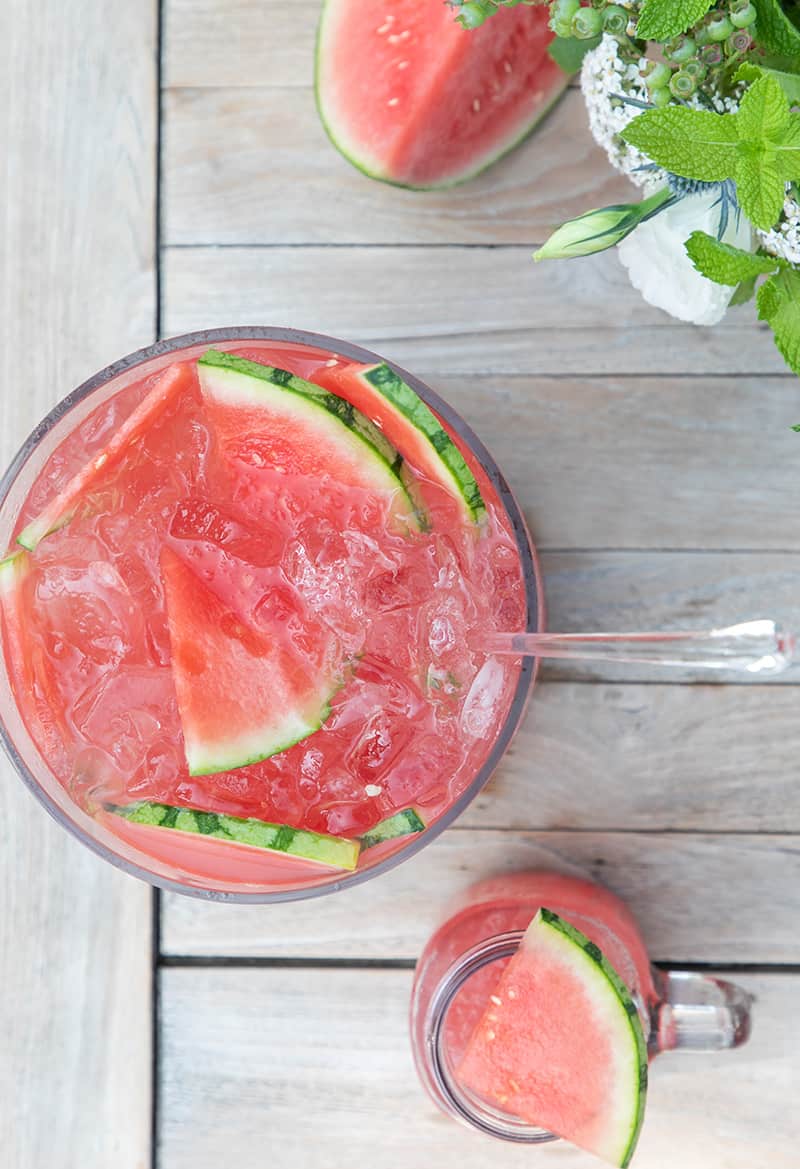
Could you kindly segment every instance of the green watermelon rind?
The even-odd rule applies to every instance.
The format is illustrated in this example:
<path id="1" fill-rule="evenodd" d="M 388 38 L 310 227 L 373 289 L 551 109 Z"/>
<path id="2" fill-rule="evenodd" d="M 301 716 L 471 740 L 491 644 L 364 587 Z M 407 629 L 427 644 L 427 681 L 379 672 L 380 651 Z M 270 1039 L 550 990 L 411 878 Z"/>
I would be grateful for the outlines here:
<path id="1" fill-rule="evenodd" d="M 240 818 L 224 814 L 144 801 L 128 805 L 107 805 L 106 810 L 132 823 L 200 835 L 236 845 L 245 845 L 321 863 L 332 867 L 353 870 L 357 867 L 361 846 L 359 840 L 321 834 L 284 825 L 271 823 L 254 818 Z"/>
<path id="2" fill-rule="evenodd" d="M 0 596 L 8 596 L 14 592 L 19 582 L 26 574 L 30 566 L 29 554 L 27 550 L 23 550 L 10 554 L 0 561 Z"/>
<path id="3" fill-rule="evenodd" d="M 481 159 L 474 167 L 454 177 L 433 184 L 412 184 L 395 179 L 361 161 L 343 145 L 324 106 L 321 90 L 322 58 L 324 47 L 325 24 L 337 0 L 324 0 L 317 30 L 315 54 L 314 94 L 317 111 L 324 131 L 335 148 L 350 164 L 367 177 L 401 189 L 421 192 L 452 189 L 477 177 L 519 146 L 531 135 L 563 95 L 570 81 L 570 74 L 564 74 L 562 84 L 554 86 L 549 99 L 537 109 L 533 117 L 523 125 L 519 133 L 502 143 L 494 153 Z"/>
<path id="4" fill-rule="evenodd" d="M 410 835 L 418 834 L 426 828 L 425 822 L 414 808 L 406 808 L 381 821 L 360 837 L 362 850 L 366 850 L 390 840 L 394 840 Z"/>
<path id="5" fill-rule="evenodd" d="M 486 506 L 477 482 L 461 452 L 428 406 L 410 386 L 387 364 L 383 363 L 362 370 L 358 375 L 386 400 L 394 410 L 404 418 L 431 449 L 441 472 L 441 482 L 462 504 L 470 521 L 477 524 L 486 516 Z"/>
<path id="6" fill-rule="evenodd" d="M 318 420 L 321 412 L 342 428 L 331 431 L 331 436 L 341 441 L 346 437 L 347 444 L 363 464 L 365 473 L 369 471 L 377 489 L 398 494 L 411 526 L 419 530 L 426 528 L 426 518 L 413 494 L 415 478 L 402 456 L 375 425 L 350 403 L 329 391 L 288 371 L 266 365 L 222 351 L 211 349 L 198 360 L 198 369 L 203 393 L 217 399 L 243 402 L 256 406 L 269 395 L 281 394 L 286 402 L 291 400 L 297 413 Z"/>
<path id="7" fill-rule="evenodd" d="M 541 907 L 531 928 L 538 922 L 565 941 L 569 947 L 565 952 L 565 960 L 575 969 L 577 952 L 588 965 L 586 980 L 597 988 L 603 987 L 612 994 L 624 1017 L 635 1056 L 636 1071 L 631 1088 L 632 1097 L 635 1101 L 635 1109 L 632 1121 L 624 1136 L 624 1145 L 620 1152 L 618 1162 L 620 1169 L 626 1169 L 635 1151 L 644 1118 L 648 1078 L 648 1051 L 639 1012 L 627 986 L 596 944 L 592 942 L 580 931 L 551 910 Z"/>

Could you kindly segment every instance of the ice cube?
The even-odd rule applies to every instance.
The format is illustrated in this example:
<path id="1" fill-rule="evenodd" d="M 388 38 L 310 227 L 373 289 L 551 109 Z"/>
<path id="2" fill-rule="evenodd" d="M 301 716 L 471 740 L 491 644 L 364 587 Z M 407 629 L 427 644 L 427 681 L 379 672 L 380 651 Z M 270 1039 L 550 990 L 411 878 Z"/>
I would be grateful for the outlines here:
<path id="1" fill-rule="evenodd" d="M 461 713 L 460 724 L 464 734 L 473 738 L 482 738 L 490 732 L 503 691 L 505 682 L 505 669 L 496 658 L 489 658 L 478 671 L 467 694 Z"/>

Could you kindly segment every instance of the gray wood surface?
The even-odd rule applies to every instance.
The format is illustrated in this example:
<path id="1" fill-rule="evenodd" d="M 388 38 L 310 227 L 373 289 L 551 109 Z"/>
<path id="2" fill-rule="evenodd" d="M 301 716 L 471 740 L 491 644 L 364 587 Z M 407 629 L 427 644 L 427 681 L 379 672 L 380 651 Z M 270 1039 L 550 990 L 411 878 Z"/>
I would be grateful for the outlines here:
<path id="1" fill-rule="evenodd" d="M 420 1088 L 412 1064 L 405 1021 L 412 972 L 400 970 L 238 970 L 166 970 L 162 975 L 162 999 L 165 1009 L 161 1161 L 171 1169 L 215 1169 L 235 1156 L 237 1164 L 257 1167 L 267 1156 L 274 1169 L 293 1169 L 297 1164 L 339 1169 L 344 1161 L 378 1163 L 385 1169 L 455 1163 L 467 1169 L 522 1169 L 533 1164 L 562 1169 L 590 1169 L 600 1162 L 562 1143 L 538 1150 L 496 1143 L 441 1117 Z M 800 1033 L 796 1003 L 800 988 L 798 976 L 734 976 L 757 996 L 758 1029 L 748 1047 L 712 1056 L 664 1055 L 653 1066 L 645 1126 L 634 1165 L 641 1169 L 754 1169 L 794 1169 L 797 1163 L 797 1125 L 793 1107 Z"/>
<path id="2" fill-rule="evenodd" d="M 196 904 L 183 898 L 167 897 L 163 941 L 167 953 L 211 955 L 415 959 L 454 898 L 460 896 L 477 877 L 542 868 L 573 872 L 601 881 L 627 900 L 637 916 L 654 960 L 800 964 L 800 939 L 795 928 L 800 912 L 800 839 L 793 835 L 606 832 L 528 832 L 453 828 L 408 863 L 362 887 L 334 895 L 325 901 L 261 907 Z"/>
<path id="3" fill-rule="evenodd" d="M 692 396 L 695 413 L 686 420 L 684 437 L 691 442 L 701 441 L 688 424 L 704 426 L 705 416 L 719 410 L 723 428 L 736 430 L 742 421 L 733 403 L 744 394 L 761 412 L 752 440 L 768 429 L 778 443 L 797 413 L 793 396 L 780 417 L 775 395 L 767 390 L 762 377 L 771 373 L 790 381 L 770 337 L 749 308 L 734 309 L 717 329 L 683 326 L 641 301 L 613 254 L 562 263 L 533 264 L 529 248 L 290 246 L 266 247 L 185 247 L 168 249 L 164 256 L 164 329 L 170 335 L 212 325 L 249 324 L 292 325 L 361 342 L 423 375 L 650 375 L 638 388 L 637 426 L 645 438 L 672 410 L 671 394 L 687 394 L 683 375 L 729 375 L 722 383 L 699 381 Z M 628 426 L 627 439 L 633 434 L 628 413 L 612 405 L 631 390 L 614 382 L 583 403 L 584 426 L 593 425 L 601 441 L 605 423 Z M 575 392 L 558 386 L 554 411 L 572 408 Z M 737 380 L 744 373 L 758 378 L 765 391 L 756 395 L 754 383 Z M 415 225 L 419 214 L 412 205 L 405 217 Z M 514 414 L 502 397 L 505 420 L 514 421 Z M 653 373 L 669 373 L 669 380 L 653 382 Z M 294 206 L 297 202 L 287 189 L 284 197 Z M 519 391 L 527 399 L 530 387 L 524 384 Z M 339 186 L 330 181 L 331 199 Z"/>
<path id="4" fill-rule="evenodd" d="M 59 0 L 13 0 L 0 8 L 4 66 L 0 75 L 0 171 L 4 176 L 0 282 L 0 460 L 4 465 L 40 417 L 74 386 L 106 362 L 152 339 L 154 320 L 155 15 L 152 5 L 129 4 L 126 0 L 84 0 L 67 6 Z M 53 823 L 4 761 L 0 765 L 0 987 L 0 1163 L 17 1169 L 143 1169 L 150 1161 L 151 1069 L 151 896 L 148 890 L 105 865 Z"/>

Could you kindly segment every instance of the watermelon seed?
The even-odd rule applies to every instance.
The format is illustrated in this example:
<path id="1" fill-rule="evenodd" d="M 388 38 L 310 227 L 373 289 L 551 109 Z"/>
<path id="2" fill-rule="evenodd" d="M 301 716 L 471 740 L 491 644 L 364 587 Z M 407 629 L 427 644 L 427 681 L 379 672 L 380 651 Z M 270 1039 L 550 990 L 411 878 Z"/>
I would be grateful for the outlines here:
<path id="1" fill-rule="evenodd" d="M 474 99 L 472 107 L 474 112 L 479 112 L 481 107 L 480 99 Z"/>
<path id="2" fill-rule="evenodd" d="M 387 103 L 389 107 L 396 107 L 399 103 L 399 98 L 393 97 Z"/>
<path id="3" fill-rule="evenodd" d="M 383 25 L 379 26 L 376 31 L 378 35 L 382 35 L 386 33 L 390 30 L 394 20 L 394 17 L 391 15 L 387 15 L 386 19 Z"/>
<path id="4" fill-rule="evenodd" d="M 511 74 L 513 70 L 512 64 L 507 60 L 503 64 L 504 69 L 507 74 Z"/>
<path id="5" fill-rule="evenodd" d="M 404 70 L 409 67 L 410 62 L 408 60 L 405 60 L 398 62 L 397 67 L 398 70 Z"/>
<path id="6" fill-rule="evenodd" d="M 502 1005 L 502 999 L 495 995 L 490 995 L 490 1001 L 498 1006 Z"/>
<path id="7" fill-rule="evenodd" d="M 516 999 L 517 995 L 517 991 L 513 988 L 508 989 L 508 995 L 509 999 Z"/>
<path id="8" fill-rule="evenodd" d="M 496 1033 L 492 1030 L 488 1030 L 486 1033 L 487 1040 L 492 1041 L 496 1038 Z"/>

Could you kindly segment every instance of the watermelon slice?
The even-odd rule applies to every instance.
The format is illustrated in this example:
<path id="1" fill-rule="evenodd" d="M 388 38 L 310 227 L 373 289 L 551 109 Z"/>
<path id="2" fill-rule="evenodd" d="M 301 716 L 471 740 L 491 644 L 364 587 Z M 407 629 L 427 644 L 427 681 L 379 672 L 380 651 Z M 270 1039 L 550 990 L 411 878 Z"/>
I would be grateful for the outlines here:
<path id="1" fill-rule="evenodd" d="M 214 434 L 226 456 L 252 465 L 278 467 L 323 481 L 329 474 L 341 485 L 363 489 L 388 499 L 390 518 L 399 526 L 421 528 L 425 520 L 410 493 L 415 479 L 399 453 L 375 425 L 348 402 L 321 387 L 285 371 L 212 349 L 197 362 L 201 387 Z"/>
<path id="2" fill-rule="evenodd" d="M 322 367 L 313 374 L 316 382 L 347 400 L 368 417 L 374 409 L 377 393 L 381 400 L 380 425 L 388 440 L 424 475 L 447 490 L 460 504 L 465 522 L 478 523 L 487 512 L 480 489 L 461 452 L 433 413 L 414 390 L 404 382 L 392 368 L 385 364 L 359 366 L 350 364 L 342 367 Z"/>
<path id="3" fill-rule="evenodd" d="M 244 819 L 227 815 L 156 803 L 140 802 L 126 806 L 109 805 L 106 810 L 133 823 L 196 834 L 233 844 L 263 849 L 317 862 L 337 868 L 352 870 L 356 868 L 360 851 L 360 841 L 297 829 L 284 825 L 273 824 L 253 818 Z"/>
<path id="4" fill-rule="evenodd" d="M 480 28 L 469 33 L 456 23 L 452 7 L 438 0 L 325 0 L 319 29 L 316 74 L 317 104 L 323 124 L 334 145 L 357 167 L 371 177 L 420 190 L 459 183 L 480 172 L 522 140 L 531 131 L 567 86 L 568 77 L 549 56 L 548 6 L 502 8 Z"/>
<path id="5" fill-rule="evenodd" d="M 329 701 L 341 684 L 341 677 L 303 663 L 288 643 L 249 626 L 218 597 L 169 547 L 163 548 L 161 556 L 174 679 L 190 775 L 202 775 L 234 770 L 277 754 L 318 730 L 330 713 Z M 324 653 L 328 661 L 336 658 L 333 652 Z"/>
<path id="6" fill-rule="evenodd" d="M 52 500 L 45 510 L 22 530 L 17 537 L 17 543 L 33 552 L 44 537 L 64 526 L 70 520 L 82 498 L 88 493 L 100 475 L 114 466 L 128 450 L 162 414 L 173 400 L 182 393 L 190 390 L 194 382 L 194 373 L 191 364 L 179 363 L 168 367 L 159 377 L 150 391 L 129 416 L 104 449 L 93 457 Z"/>
<path id="7" fill-rule="evenodd" d="M 421 832 L 426 828 L 425 823 L 415 809 L 407 808 L 381 821 L 361 837 L 362 848 L 366 850 L 385 842 Z"/>
<path id="8" fill-rule="evenodd" d="M 542 907 L 530 925 L 519 949 L 507 966 L 458 1068 L 458 1080 L 470 1091 L 504 1111 L 566 1139 L 613 1164 L 627 1167 L 633 1154 L 643 1119 L 648 1073 L 647 1050 L 639 1014 L 628 989 L 593 942 L 554 913 Z"/>

